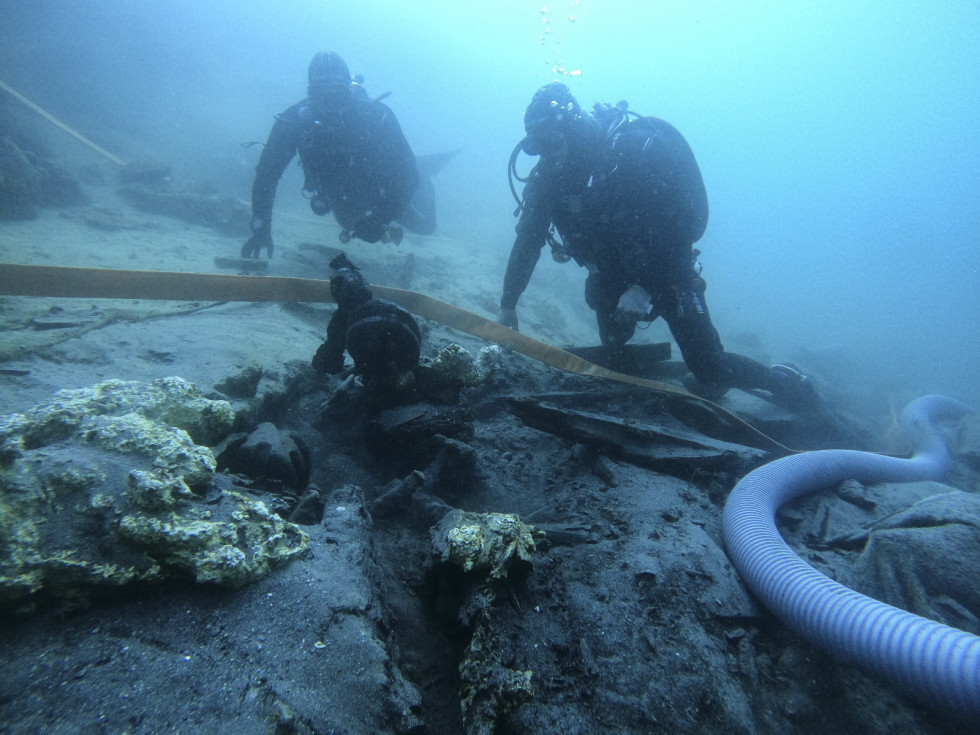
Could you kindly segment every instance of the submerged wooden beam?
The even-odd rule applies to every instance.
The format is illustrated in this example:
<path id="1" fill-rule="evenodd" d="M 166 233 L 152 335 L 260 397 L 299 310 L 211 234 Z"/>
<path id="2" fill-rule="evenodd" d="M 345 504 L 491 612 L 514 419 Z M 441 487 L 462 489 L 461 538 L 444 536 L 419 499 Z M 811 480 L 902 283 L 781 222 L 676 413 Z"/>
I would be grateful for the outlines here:
<path id="1" fill-rule="evenodd" d="M 616 458 L 633 464 L 687 479 L 697 469 L 742 473 L 767 461 L 771 456 L 763 450 L 714 439 L 696 432 L 621 419 L 599 414 L 563 408 L 531 398 L 519 398 L 511 400 L 511 410 L 525 425 L 569 440 L 597 448 Z"/>

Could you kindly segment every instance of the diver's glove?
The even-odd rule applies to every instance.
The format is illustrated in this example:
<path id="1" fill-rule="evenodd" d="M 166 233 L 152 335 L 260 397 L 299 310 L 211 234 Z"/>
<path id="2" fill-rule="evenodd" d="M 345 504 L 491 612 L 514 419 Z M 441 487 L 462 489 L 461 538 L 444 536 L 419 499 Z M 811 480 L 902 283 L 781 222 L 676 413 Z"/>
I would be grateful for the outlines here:
<path id="1" fill-rule="evenodd" d="M 270 226 L 259 218 L 252 219 L 251 228 L 253 233 L 243 246 L 241 252 L 241 258 L 259 258 L 264 248 L 268 250 L 268 256 L 271 260 L 274 248 Z"/>
<path id="2" fill-rule="evenodd" d="M 613 317 L 616 322 L 624 324 L 634 323 L 649 315 L 651 303 L 651 294 L 639 285 L 634 284 L 620 297 Z"/>
<path id="3" fill-rule="evenodd" d="M 351 235 L 368 243 L 377 243 L 384 236 L 387 224 L 378 215 L 372 214 L 361 218 L 351 230 Z"/>
<path id="4" fill-rule="evenodd" d="M 497 318 L 497 322 L 516 331 L 519 331 L 518 316 L 517 318 L 516 308 L 509 308 L 501 307 L 498 312 Z"/>

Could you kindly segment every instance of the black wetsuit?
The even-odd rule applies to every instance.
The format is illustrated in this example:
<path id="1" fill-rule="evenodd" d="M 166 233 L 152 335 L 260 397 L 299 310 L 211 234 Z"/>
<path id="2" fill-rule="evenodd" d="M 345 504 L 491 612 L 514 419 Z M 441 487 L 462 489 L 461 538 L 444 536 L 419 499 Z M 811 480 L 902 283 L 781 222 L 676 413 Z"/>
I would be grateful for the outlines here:
<path id="1" fill-rule="evenodd" d="M 414 155 L 392 111 L 385 104 L 354 95 L 343 109 L 319 116 L 308 100 L 300 102 L 278 115 L 257 166 L 252 195 L 252 216 L 269 226 L 277 185 L 286 167 L 298 152 L 305 174 L 304 190 L 317 196 L 333 210 L 337 223 L 350 231 L 369 211 L 384 224 L 395 220 L 414 231 L 426 234 L 434 229 L 434 201 L 431 213 L 418 211 L 412 200 L 417 191 L 423 190 Z"/>
<path id="2" fill-rule="evenodd" d="M 596 313 L 602 344 L 613 347 L 624 344 L 634 335 L 635 322 L 619 323 L 614 318 L 620 296 L 632 285 L 639 285 L 651 294 L 652 315 L 664 317 L 688 367 L 706 391 L 718 395 L 730 387 L 771 389 L 773 382 L 768 368 L 745 357 L 725 352 L 704 300 L 705 283 L 696 272 L 693 245 L 703 234 L 707 223 L 709 203 L 694 155 L 681 134 L 667 122 L 649 117 L 622 124 L 614 133 L 603 133 L 594 121 L 569 143 L 570 154 L 557 159 L 542 158 L 533 169 L 523 192 L 524 204 L 504 281 L 501 309 L 513 309 L 528 284 L 552 224 L 557 228 L 565 252 L 590 271 L 586 285 L 586 302 Z"/>
<path id="3" fill-rule="evenodd" d="M 355 372 L 368 376 L 401 373 L 419 365 L 421 333 L 417 323 L 408 311 L 391 301 L 374 298 L 367 281 L 354 267 L 335 269 L 330 282 L 331 293 L 338 306 L 327 327 L 327 338 L 318 349 L 312 360 L 312 366 L 319 372 L 335 374 L 344 369 L 344 351 L 349 352 L 355 364 Z"/>

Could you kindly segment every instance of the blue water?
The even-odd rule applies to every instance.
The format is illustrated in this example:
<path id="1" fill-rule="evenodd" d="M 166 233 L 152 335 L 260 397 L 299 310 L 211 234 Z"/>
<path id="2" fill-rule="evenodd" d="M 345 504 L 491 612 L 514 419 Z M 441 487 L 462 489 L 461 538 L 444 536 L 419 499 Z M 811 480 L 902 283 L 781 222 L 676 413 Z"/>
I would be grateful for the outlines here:
<path id="1" fill-rule="evenodd" d="M 541 4 L 540 0 L 373 2 L 214 0 L 5 0 L 0 15 L 0 77 L 124 156 L 178 160 L 187 172 L 208 171 L 226 189 L 247 198 L 253 161 L 242 161 L 241 141 L 265 139 L 273 114 L 304 96 L 306 63 L 318 49 L 338 50 L 374 94 L 391 91 L 390 103 L 417 153 L 463 148 L 458 158 L 437 178 L 442 233 L 500 253 L 500 272 L 473 275 L 499 285 L 513 235 L 513 205 L 506 182 L 506 158 L 523 133 L 522 112 L 536 87 L 560 77 L 583 102 L 628 100 L 634 110 L 669 120 L 685 134 L 701 165 L 713 213 L 701 247 L 710 305 L 722 336 L 754 334 L 775 354 L 802 357 L 829 379 L 916 392 L 944 392 L 979 405 L 980 307 L 980 4 L 965 1 L 671 2 L 644 0 L 587 0 Z M 562 292 L 555 301 L 582 297 Z M 548 289 L 539 278 L 530 289 Z"/>

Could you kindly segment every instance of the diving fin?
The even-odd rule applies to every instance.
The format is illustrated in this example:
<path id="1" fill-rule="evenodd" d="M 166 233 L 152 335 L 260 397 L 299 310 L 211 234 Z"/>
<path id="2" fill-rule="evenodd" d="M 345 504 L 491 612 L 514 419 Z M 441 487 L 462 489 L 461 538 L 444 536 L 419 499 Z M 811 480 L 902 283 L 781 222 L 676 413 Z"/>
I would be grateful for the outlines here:
<path id="1" fill-rule="evenodd" d="M 426 177 L 430 177 L 441 171 L 463 148 L 458 148 L 454 150 L 434 154 L 416 155 L 416 164 L 420 174 Z"/>

